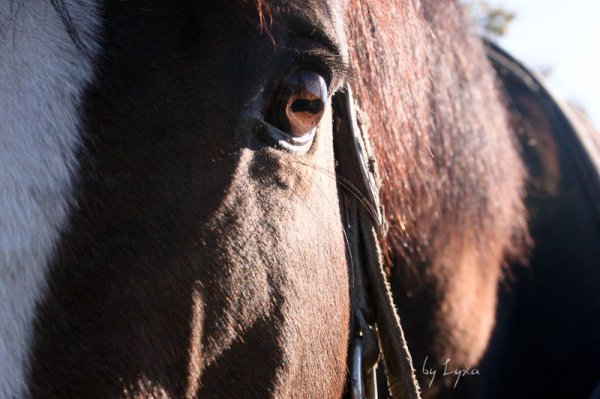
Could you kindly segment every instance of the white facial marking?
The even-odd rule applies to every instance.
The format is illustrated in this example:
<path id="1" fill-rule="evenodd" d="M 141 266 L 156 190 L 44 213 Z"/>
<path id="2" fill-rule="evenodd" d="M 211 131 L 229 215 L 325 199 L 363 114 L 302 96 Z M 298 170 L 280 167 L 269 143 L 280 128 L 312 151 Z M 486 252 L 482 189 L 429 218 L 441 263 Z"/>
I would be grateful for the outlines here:
<path id="1" fill-rule="evenodd" d="M 76 158 L 78 147 L 81 143 L 79 131 L 79 107 L 83 90 L 92 79 L 92 56 L 97 52 L 99 20 L 94 0 L 68 0 L 64 2 L 78 35 L 90 55 L 85 55 L 69 36 L 63 22 L 49 0 L 0 0 L 0 398 L 22 398 L 28 396 L 26 381 L 29 354 L 36 304 L 43 298 L 46 274 L 61 231 L 65 228 L 72 198 L 73 180 L 78 168 Z"/>

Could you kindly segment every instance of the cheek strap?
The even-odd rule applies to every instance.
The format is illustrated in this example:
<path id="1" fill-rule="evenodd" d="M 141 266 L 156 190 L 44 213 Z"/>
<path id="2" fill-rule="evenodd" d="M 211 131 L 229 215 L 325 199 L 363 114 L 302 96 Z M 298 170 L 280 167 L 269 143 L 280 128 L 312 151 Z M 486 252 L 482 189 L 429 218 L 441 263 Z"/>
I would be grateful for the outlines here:
<path id="1" fill-rule="evenodd" d="M 384 211 L 379 199 L 380 179 L 374 154 L 370 143 L 365 121 L 361 119 L 350 87 L 346 86 L 344 91 L 335 95 L 333 100 L 335 129 L 334 138 L 334 148 L 336 160 L 336 172 L 342 220 L 347 240 L 347 255 L 349 267 L 351 306 L 351 332 L 349 354 L 350 385 L 349 390 L 351 398 L 377 398 L 376 367 L 380 355 L 383 359 L 390 393 L 393 399 L 420 399 L 420 392 L 410 354 L 397 311 L 394 305 L 387 276 L 385 271 L 380 243 L 384 241 L 387 230 L 384 217 Z"/>

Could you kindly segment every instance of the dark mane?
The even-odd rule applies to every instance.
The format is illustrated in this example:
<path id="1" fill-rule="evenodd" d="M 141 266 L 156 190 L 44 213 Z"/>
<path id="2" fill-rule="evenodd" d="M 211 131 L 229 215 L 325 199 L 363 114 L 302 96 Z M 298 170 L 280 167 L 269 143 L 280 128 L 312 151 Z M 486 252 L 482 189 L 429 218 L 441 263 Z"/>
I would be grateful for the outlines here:
<path id="1" fill-rule="evenodd" d="M 417 347 L 416 364 L 427 355 L 452 356 L 453 363 L 474 364 L 485 349 L 494 318 L 496 284 L 490 283 L 501 278 L 503 265 L 507 259 L 521 256 L 528 243 L 525 212 L 523 202 L 525 173 L 499 92 L 495 76 L 485 58 L 481 42 L 469 28 L 470 24 L 459 4 L 432 0 L 387 3 L 357 0 L 352 2 L 348 33 L 353 68 L 356 72 L 355 90 L 361 107 L 370 118 L 370 131 L 375 143 L 384 181 L 382 194 L 390 227 L 388 239 L 390 259 L 394 267 L 392 280 L 400 310 L 413 324 L 407 326 L 409 343 Z M 481 306 L 489 310 L 484 318 L 467 317 L 479 297 L 486 297 Z"/>
<path id="2" fill-rule="evenodd" d="M 465 241 L 476 243 L 482 264 L 499 261 L 491 255 L 518 254 L 525 235 L 525 221 L 522 201 L 524 170 L 515 148 L 505 111 L 497 93 L 495 77 L 485 59 L 481 44 L 465 26 L 469 26 L 468 19 L 457 17 L 463 13 L 457 4 L 428 1 L 402 3 L 383 6 L 375 2 L 355 1 L 353 5 L 357 17 L 350 24 L 350 32 L 353 66 L 358 73 L 358 94 L 361 99 L 360 105 L 371 119 L 371 130 L 377 144 L 384 171 L 385 187 L 384 195 L 391 226 L 390 238 L 397 258 L 408 264 L 420 264 L 432 261 L 433 255 L 449 244 L 464 245 Z"/>

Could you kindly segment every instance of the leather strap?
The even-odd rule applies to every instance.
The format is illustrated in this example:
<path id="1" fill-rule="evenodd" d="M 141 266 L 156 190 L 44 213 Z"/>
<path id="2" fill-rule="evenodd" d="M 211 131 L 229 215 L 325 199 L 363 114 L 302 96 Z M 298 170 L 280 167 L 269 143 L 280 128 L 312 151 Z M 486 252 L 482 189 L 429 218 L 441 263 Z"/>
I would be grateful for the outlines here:
<path id="1" fill-rule="evenodd" d="M 351 90 L 348 85 L 343 92 L 334 97 L 334 108 L 337 127 L 334 140 L 342 215 L 348 244 L 348 254 L 350 266 L 352 314 L 351 360 L 359 357 L 358 365 L 351 365 L 351 397 L 377 397 L 374 367 L 380 353 L 383 358 L 390 392 L 392 399 L 420 399 L 420 392 L 404 334 L 392 298 L 383 263 L 382 251 L 379 243 L 384 239 L 386 231 L 383 208 L 379 199 L 380 179 L 365 123 L 360 117 Z"/>

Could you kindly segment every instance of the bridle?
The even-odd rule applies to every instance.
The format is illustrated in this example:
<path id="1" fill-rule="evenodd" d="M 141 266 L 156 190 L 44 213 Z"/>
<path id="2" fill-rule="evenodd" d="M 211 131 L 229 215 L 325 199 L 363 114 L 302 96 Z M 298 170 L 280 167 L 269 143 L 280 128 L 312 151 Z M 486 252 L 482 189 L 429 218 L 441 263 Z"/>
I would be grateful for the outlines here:
<path id="1" fill-rule="evenodd" d="M 357 106 L 350 87 L 346 86 L 343 92 L 336 94 L 333 99 L 335 122 L 334 146 L 340 205 L 346 240 L 349 265 L 351 309 L 349 360 L 349 384 L 348 393 L 351 399 L 377 398 L 376 366 L 381 355 L 385 368 L 390 394 L 393 399 L 399 398 L 416 399 L 421 397 L 411 358 L 397 312 L 394 305 L 383 264 L 383 258 L 380 242 L 384 238 L 386 230 L 383 208 L 379 199 L 380 180 L 376 162 L 369 139 L 366 123 Z"/>

